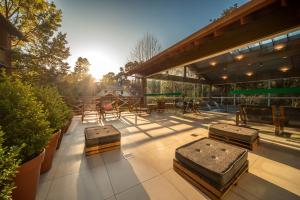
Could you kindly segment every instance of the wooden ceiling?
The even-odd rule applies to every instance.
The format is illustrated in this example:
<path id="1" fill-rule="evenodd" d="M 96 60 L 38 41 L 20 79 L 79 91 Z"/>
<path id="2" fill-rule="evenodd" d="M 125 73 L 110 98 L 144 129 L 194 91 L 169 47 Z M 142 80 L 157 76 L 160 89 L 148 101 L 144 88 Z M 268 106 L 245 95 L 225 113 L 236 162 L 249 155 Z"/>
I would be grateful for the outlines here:
<path id="1" fill-rule="evenodd" d="M 233 82 L 241 81 L 237 72 L 237 77 L 232 76 L 226 80 L 220 80 L 220 69 L 224 69 L 225 64 L 226 70 L 235 69 L 231 66 L 239 66 L 247 64 L 251 61 L 254 65 L 253 58 L 258 63 L 264 61 L 265 69 L 269 66 L 274 66 L 274 62 L 276 58 L 282 56 L 283 52 L 271 52 L 271 56 L 267 54 L 257 59 L 257 55 L 251 53 L 240 63 L 236 63 L 225 59 L 229 55 L 224 56 L 225 60 L 223 64 L 219 63 L 214 69 L 209 66 L 201 66 L 200 60 L 231 50 L 280 33 L 300 26 L 300 1 L 286 0 L 258 0 L 251 1 L 238 9 L 229 16 L 222 18 L 193 34 L 187 38 L 171 47 L 149 60 L 141 64 L 129 72 L 129 74 L 138 74 L 145 77 L 156 76 L 162 79 L 163 77 L 155 74 L 172 68 L 178 66 L 188 66 L 196 70 L 198 73 L 206 76 L 206 80 L 201 79 L 202 82 L 217 84 L 225 83 L 231 80 Z M 295 63 L 298 59 L 299 49 L 295 50 L 290 48 L 284 50 Z M 294 71 L 294 68 L 287 73 L 280 73 L 276 75 L 286 76 Z M 257 69 L 256 71 L 263 77 L 255 76 L 258 79 L 266 77 L 260 74 L 264 72 Z M 244 75 L 246 72 L 240 69 L 239 73 Z M 295 66 L 299 66 L 299 64 L 294 63 Z M 297 73 L 300 69 L 295 69 Z"/>

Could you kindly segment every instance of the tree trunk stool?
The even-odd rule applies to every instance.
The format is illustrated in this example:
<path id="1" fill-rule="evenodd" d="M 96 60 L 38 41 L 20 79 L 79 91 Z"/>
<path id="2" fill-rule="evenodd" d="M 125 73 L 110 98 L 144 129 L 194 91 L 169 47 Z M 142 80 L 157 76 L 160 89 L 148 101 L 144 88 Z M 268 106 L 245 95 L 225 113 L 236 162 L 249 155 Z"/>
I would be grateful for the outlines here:
<path id="1" fill-rule="evenodd" d="M 85 128 L 85 153 L 86 155 L 90 155 L 121 148 L 120 147 L 120 140 L 121 136 L 120 133 L 114 126 L 110 125 L 107 125 L 103 126 L 98 126 Z"/>
<path id="2" fill-rule="evenodd" d="M 220 199 L 229 191 L 232 186 L 237 184 L 237 182 L 242 175 L 243 174 L 248 171 L 248 150 L 208 138 L 202 138 L 202 139 L 191 142 L 176 149 L 175 158 L 173 161 L 173 169 L 184 178 L 212 199 Z"/>
<path id="3" fill-rule="evenodd" d="M 250 150 L 254 150 L 257 146 L 259 142 L 258 130 L 234 125 L 226 124 L 218 123 L 220 124 L 214 124 L 209 127 L 209 137 L 215 139 L 219 140 L 239 146 L 246 148 Z"/>

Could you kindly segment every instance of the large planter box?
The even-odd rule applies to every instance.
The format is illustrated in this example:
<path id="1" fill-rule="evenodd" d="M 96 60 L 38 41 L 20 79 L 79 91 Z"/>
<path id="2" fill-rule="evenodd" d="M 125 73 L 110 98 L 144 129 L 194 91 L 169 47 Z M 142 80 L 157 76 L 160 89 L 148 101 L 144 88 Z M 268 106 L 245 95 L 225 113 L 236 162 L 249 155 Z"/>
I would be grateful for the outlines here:
<path id="1" fill-rule="evenodd" d="M 48 143 L 48 144 L 45 149 L 45 157 L 41 167 L 41 173 L 44 173 L 50 170 L 52 166 L 52 163 L 55 153 L 58 141 L 59 138 L 61 133 L 61 130 L 59 130 L 53 134 Z"/>
<path id="2" fill-rule="evenodd" d="M 38 186 L 39 182 L 41 165 L 44 159 L 45 153 L 45 149 L 41 154 L 29 161 L 25 163 L 18 167 L 16 176 L 14 180 L 16 186 L 13 190 L 12 194 L 12 198 L 15 200 L 34 200 L 36 196 Z"/>

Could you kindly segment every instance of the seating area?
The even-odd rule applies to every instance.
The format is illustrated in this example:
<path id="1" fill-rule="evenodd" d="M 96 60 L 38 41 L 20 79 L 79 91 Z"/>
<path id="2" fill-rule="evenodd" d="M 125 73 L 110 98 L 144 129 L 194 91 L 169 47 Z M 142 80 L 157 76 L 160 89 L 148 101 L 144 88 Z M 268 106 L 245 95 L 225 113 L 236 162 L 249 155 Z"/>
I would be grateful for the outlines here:
<path id="1" fill-rule="evenodd" d="M 68 131 L 65 135 L 55 156 L 52 169 L 48 172 L 42 175 L 37 199 L 103 199 L 107 200 L 156 199 L 212 199 L 222 197 L 222 199 L 279 199 L 299 199 L 300 193 L 300 168 L 299 151 L 285 146 L 272 143 L 260 134 L 260 143 L 257 148 L 251 151 L 213 139 L 208 139 L 209 133 L 209 128 L 213 124 L 225 123 L 235 125 L 235 114 L 213 114 L 209 112 L 203 112 L 199 115 L 193 114 L 176 114 L 168 112 L 160 113 L 155 112 L 145 116 L 137 116 L 137 124 L 135 124 L 135 115 L 125 111 L 119 119 L 109 115 L 105 119 L 99 120 L 96 114 L 81 122 L 81 116 L 75 116 Z M 120 132 L 121 148 L 87 156 L 85 154 L 85 140 L 84 129 L 94 126 L 112 125 Z M 197 181 L 188 180 L 185 170 L 189 170 Z M 215 163 L 212 161 L 222 162 L 222 165 L 210 164 L 206 162 Z M 200 151 L 204 157 L 193 156 Z M 221 157 L 225 153 L 230 153 L 230 156 Z M 196 167 L 190 161 L 197 163 Z M 207 192 L 207 186 L 212 192 Z M 213 152 L 209 148 L 215 149 Z"/>

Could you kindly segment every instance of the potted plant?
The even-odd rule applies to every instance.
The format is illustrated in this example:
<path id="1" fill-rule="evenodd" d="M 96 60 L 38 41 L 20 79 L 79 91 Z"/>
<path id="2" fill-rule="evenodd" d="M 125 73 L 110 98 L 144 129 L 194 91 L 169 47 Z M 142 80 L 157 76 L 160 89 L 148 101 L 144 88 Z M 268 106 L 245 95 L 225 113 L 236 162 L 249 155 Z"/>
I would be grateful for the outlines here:
<path id="1" fill-rule="evenodd" d="M 50 124 L 50 129 L 54 130 L 52 135 L 48 142 L 48 143 L 45 149 L 45 156 L 44 160 L 42 164 L 41 173 L 46 172 L 50 170 L 52 166 L 52 162 L 54 157 L 58 142 L 62 140 L 61 128 L 63 127 L 70 115 L 70 111 L 62 99 L 59 93 L 56 88 L 52 87 L 35 87 L 34 92 L 37 98 L 44 106 L 44 112 L 48 113 L 47 118 Z"/>
<path id="2" fill-rule="evenodd" d="M 20 148 L 16 147 L 12 147 L 8 148 L 3 146 L 3 133 L 1 130 L 1 126 L 0 128 L 0 199 L 5 200 L 10 200 L 12 197 L 12 191 L 14 187 L 14 179 L 19 162 L 18 155 Z"/>
<path id="3" fill-rule="evenodd" d="M 162 112 L 165 108 L 165 99 L 162 95 L 161 97 L 156 98 L 157 106 L 157 110 Z"/>
<path id="4" fill-rule="evenodd" d="M 5 76 L 0 76 L 0 124 L 4 132 L 5 132 L 3 146 L 8 147 L 16 146 L 17 147 L 22 147 L 18 156 L 21 165 L 17 169 L 17 173 L 14 179 L 15 185 L 16 186 L 13 190 L 12 195 L 13 199 L 24 199 L 28 200 L 35 199 L 40 173 L 41 164 L 44 157 L 44 148 L 46 145 L 51 134 L 51 130 L 49 126 L 49 122 L 46 120 L 47 115 L 43 110 L 43 105 L 39 102 L 37 100 L 33 93 L 31 86 L 18 80 L 12 80 L 4 75 Z"/>

